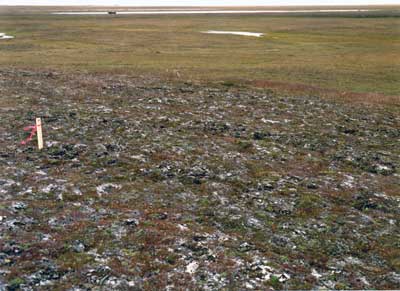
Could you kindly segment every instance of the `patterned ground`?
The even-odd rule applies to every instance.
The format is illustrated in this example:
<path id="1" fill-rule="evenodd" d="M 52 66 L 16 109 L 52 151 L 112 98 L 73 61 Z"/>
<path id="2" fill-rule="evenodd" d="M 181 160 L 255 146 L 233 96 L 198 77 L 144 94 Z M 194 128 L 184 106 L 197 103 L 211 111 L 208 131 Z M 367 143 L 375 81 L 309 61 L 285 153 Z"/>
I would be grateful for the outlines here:
<path id="1" fill-rule="evenodd" d="M 336 103 L 312 96 L 287 96 L 265 89 L 164 82 L 158 78 L 76 74 L 72 76 L 59 72 L 18 71 L 2 69 L 0 75 L 0 290 L 242 290 L 334 288 L 339 289 L 394 289 L 400 287 L 400 145 L 400 107 L 381 107 Z M 22 127 L 32 124 L 36 116 L 42 116 L 46 148 L 38 153 L 33 140 L 27 147 L 19 144 L 26 136 Z"/>

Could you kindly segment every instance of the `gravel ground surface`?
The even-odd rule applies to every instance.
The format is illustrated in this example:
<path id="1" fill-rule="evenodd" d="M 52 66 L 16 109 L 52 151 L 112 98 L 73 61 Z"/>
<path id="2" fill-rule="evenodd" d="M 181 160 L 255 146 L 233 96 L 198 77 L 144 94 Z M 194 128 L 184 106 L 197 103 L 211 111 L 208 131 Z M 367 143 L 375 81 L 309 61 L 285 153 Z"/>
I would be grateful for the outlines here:
<path id="1" fill-rule="evenodd" d="M 71 75 L 60 72 L 1 69 L 0 78 L 0 290 L 247 290 L 333 288 L 371 289 L 400 288 L 400 111 L 399 106 L 385 107 L 344 104 L 308 96 L 282 96 L 272 91 L 230 86 L 167 82 L 156 78 L 82 74 Z M 22 128 L 32 124 L 37 116 L 42 117 L 46 148 L 38 152 L 35 139 L 24 147 L 19 143 L 28 135 Z"/>

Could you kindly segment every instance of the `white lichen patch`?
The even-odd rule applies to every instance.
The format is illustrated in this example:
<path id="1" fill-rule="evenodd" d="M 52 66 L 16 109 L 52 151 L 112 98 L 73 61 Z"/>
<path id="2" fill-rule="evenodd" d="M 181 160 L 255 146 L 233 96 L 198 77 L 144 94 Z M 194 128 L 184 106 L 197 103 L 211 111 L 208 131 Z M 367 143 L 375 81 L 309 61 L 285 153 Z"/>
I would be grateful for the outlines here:
<path id="1" fill-rule="evenodd" d="M 265 123 L 275 124 L 279 124 L 281 122 L 279 121 L 273 120 L 262 118 L 261 121 Z"/>
<path id="2" fill-rule="evenodd" d="M 20 183 L 13 181 L 15 180 L 7 179 L 0 179 L 0 194 L 6 194 L 11 187 L 17 185 L 21 184 Z"/>
<path id="3" fill-rule="evenodd" d="M 322 276 L 323 275 L 319 273 L 314 269 L 312 269 L 311 275 L 315 277 L 317 280 L 321 278 Z"/>
<path id="4" fill-rule="evenodd" d="M 194 274 L 198 268 L 199 266 L 197 262 L 192 262 L 190 263 L 186 266 L 186 267 L 185 271 L 190 274 Z"/>
<path id="5" fill-rule="evenodd" d="M 121 186 L 116 184 L 110 183 L 106 183 L 101 185 L 100 184 L 97 188 L 96 186 L 96 191 L 99 196 L 102 196 L 104 194 L 108 194 L 113 190 L 117 190 L 121 188 Z"/>
<path id="6" fill-rule="evenodd" d="M 177 225 L 180 230 L 183 231 L 189 231 L 189 228 L 188 227 L 184 225 L 179 224 Z"/>
<path id="7" fill-rule="evenodd" d="M 352 188 L 354 187 L 354 183 L 355 181 L 354 177 L 349 175 L 345 175 L 345 177 L 342 183 L 341 184 L 342 187 L 347 188 Z"/>
<path id="8" fill-rule="evenodd" d="M 46 186 L 42 188 L 41 187 L 41 192 L 48 194 L 54 192 L 58 191 L 62 191 L 66 188 L 62 185 L 52 184 L 50 184 Z"/>

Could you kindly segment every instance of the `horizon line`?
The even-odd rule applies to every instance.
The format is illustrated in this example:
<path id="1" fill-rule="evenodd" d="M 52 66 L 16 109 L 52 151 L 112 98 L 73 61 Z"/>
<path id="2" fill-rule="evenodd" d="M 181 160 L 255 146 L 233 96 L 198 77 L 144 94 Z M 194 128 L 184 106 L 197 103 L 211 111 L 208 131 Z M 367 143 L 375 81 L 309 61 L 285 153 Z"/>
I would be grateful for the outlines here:
<path id="1" fill-rule="evenodd" d="M 205 7 L 203 8 L 212 7 L 228 7 L 226 8 L 233 7 L 310 7 L 329 6 L 333 7 L 350 6 L 354 6 L 358 7 L 363 6 L 400 6 L 400 3 L 374 3 L 370 4 L 340 4 L 336 5 L 328 4 L 305 4 L 297 5 L 293 4 L 269 5 L 125 5 L 113 4 L 107 5 L 101 4 L 97 5 L 91 4 L 87 5 L 71 4 L 54 4 L 50 5 L 30 4 L 0 4 L 0 7 L 6 6 L 7 7 L 29 7 L 33 6 L 40 7 L 63 7 L 67 6 L 78 7 L 137 7 L 141 8 L 152 7 L 161 7 L 159 8 L 168 7 Z"/>

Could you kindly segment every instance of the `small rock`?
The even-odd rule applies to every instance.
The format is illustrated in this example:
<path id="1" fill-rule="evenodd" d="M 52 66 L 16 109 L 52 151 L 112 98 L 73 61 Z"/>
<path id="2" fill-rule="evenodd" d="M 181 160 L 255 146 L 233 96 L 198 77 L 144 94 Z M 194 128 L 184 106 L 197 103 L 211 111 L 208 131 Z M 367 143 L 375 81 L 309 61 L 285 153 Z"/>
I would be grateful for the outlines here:
<path id="1" fill-rule="evenodd" d="M 13 202 L 12 204 L 12 208 L 17 211 L 20 210 L 22 210 L 26 208 L 28 206 L 23 202 Z"/>
<path id="2" fill-rule="evenodd" d="M 82 242 L 78 241 L 76 241 L 72 244 L 72 248 L 75 252 L 79 253 L 83 252 L 85 250 L 85 246 Z"/>

